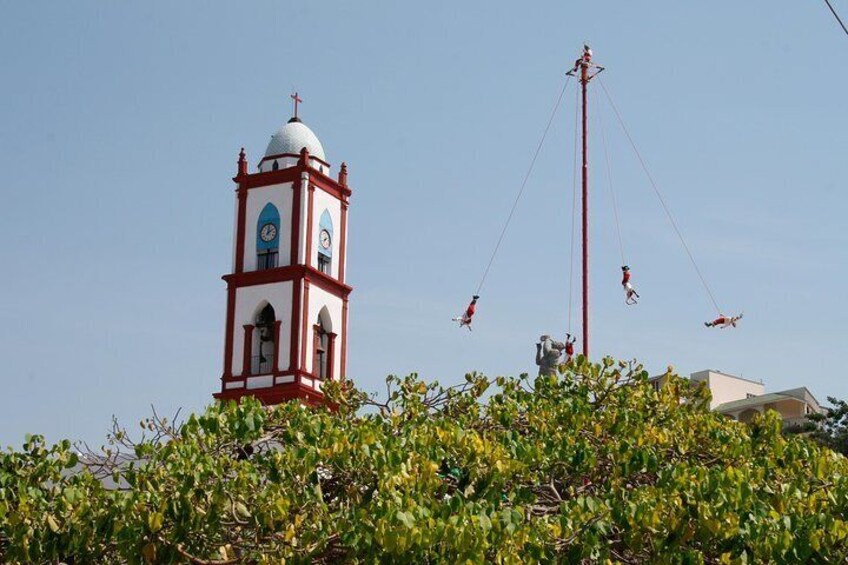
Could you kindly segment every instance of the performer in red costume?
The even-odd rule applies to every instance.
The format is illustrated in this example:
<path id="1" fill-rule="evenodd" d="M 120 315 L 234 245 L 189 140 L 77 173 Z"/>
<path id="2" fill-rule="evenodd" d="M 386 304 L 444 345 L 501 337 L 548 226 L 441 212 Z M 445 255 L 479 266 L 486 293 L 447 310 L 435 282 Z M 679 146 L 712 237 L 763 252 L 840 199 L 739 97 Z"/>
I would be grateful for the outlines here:
<path id="1" fill-rule="evenodd" d="M 565 344 L 566 345 L 565 350 L 566 358 L 566 362 L 570 361 L 574 354 L 574 344 L 576 341 L 576 337 L 572 336 L 568 332 Z"/>
<path id="2" fill-rule="evenodd" d="M 630 282 L 631 275 L 629 266 L 622 266 L 623 277 L 621 283 L 626 295 L 626 304 L 631 305 L 637 304 L 638 295 Z"/>
<path id="3" fill-rule="evenodd" d="M 469 331 L 472 331 L 471 325 L 473 317 L 475 313 L 477 300 L 479 299 L 479 295 L 473 295 L 472 300 L 469 304 L 464 313 L 459 317 L 452 318 L 452 321 L 459 323 L 459 327 L 467 327 Z"/>
<path id="4" fill-rule="evenodd" d="M 737 323 L 743 318 L 743 313 L 736 316 L 729 317 L 722 314 L 716 319 L 711 322 L 705 322 L 705 327 L 719 327 L 724 328 L 732 326 L 732 327 L 736 327 Z"/>

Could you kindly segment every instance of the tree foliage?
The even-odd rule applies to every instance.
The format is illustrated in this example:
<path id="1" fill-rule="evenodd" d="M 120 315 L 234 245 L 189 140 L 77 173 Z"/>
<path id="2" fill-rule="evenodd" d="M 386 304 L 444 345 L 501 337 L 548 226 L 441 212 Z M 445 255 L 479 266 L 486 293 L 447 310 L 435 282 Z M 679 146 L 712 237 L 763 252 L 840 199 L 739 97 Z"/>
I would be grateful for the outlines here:
<path id="1" fill-rule="evenodd" d="M 155 416 L 141 423 L 147 435 L 136 439 L 116 425 L 106 448 L 78 456 L 68 441 L 48 447 L 40 436 L 30 437 L 20 450 L 0 454 L 0 562 L 181 563 L 478 562 L 598 562 L 647 563 L 844 562 L 848 551 L 848 463 L 845 458 L 800 436 L 783 437 L 779 418 L 768 414 L 747 426 L 707 411 L 708 392 L 670 374 L 667 386 L 655 391 L 641 367 L 608 359 L 594 365 L 579 358 L 552 377 L 491 379 L 471 373 L 461 385 L 446 388 L 413 376 L 387 379 L 387 393 L 378 400 L 346 386 L 327 387 L 336 410 L 306 408 L 293 402 L 267 410 L 254 401 L 215 405 L 176 424 Z"/>
<path id="2" fill-rule="evenodd" d="M 828 402 L 833 406 L 823 414 L 817 413 L 808 414 L 806 423 L 791 427 L 785 431 L 789 433 L 797 433 L 804 434 L 822 445 L 842 454 L 848 457 L 848 402 L 832 397 L 828 397 Z"/>

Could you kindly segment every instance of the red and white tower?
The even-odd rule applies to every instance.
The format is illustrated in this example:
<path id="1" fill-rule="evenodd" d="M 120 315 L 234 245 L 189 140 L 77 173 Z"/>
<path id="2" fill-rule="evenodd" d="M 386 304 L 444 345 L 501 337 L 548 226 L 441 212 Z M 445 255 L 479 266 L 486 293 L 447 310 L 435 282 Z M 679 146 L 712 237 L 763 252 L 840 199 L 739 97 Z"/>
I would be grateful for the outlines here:
<path id="1" fill-rule="evenodd" d="M 331 169 L 319 139 L 298 117 L 295 108 L 295 116 L 273 135 L 255 173 L 250 175 L 243 148 L 239 156 L 237 174 L 233 179 L 237 186 L 233 262 L 232 273 L 223 277 L 227 284 L 227 302 L 223 376 L 218 399 L 236 399 L 251 394 L 267 405 L 290 399 L 301 399 L 309 404 L 323 401 L 321 390 L 323 383 L 344 378 L 347 352 L 348 298 L 352 288 L 345 283 L 348 208 L 351 191 L 347 184 L 347 166 L 342 163 L 336 179 L 330 177 Z"/>

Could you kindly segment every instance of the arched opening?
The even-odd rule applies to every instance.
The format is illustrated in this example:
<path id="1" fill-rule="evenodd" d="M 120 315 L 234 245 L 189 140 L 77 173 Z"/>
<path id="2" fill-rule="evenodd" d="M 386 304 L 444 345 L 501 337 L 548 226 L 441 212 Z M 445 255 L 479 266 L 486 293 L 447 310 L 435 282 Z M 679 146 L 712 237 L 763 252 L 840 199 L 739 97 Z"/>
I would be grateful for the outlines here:
<path id="1" fill-rule="evenodd" d="M 741 422 L 748 423 L 752 422 L 754 418 L 760 412 L 755 409 L 748 409 L 741 412 L 738 416 L 738 420 Z"/>
<path id="2" fill-rule="evenodd" d="M 318 251 L 317 262 L 318 270 L 329 275 L 331 274 L 333 243 L 333 225 L 331 217 L 328 210 L 324 210 L 320 218 L 319 225 Z"/>
<path id="3" fill-rule="evenodd" d="M 313 348 L 314 352 L 313 361 L 313 374 L 324 381 L 333 378 L 332 371 L 334 356 L 334 345 L 336 335 L 332 331 L 332 326 L 329 314 L 325 306 L 320 312 L 314 328 Z"/>
<path id="4" fill-rule="evenodd" d="M 279 169 L 279 165 L 277 160 L 274 160 L 271 167 L 273 171 L 277 171 Z"/>
<path id="5" fill-rule="evenodd" d="M 251 374 L 256 375 L 272 373 L 274 365 L 274 359 L 277 350 L 276 337 L 276 323 L 275 312 L 273 308 L 270 304 L 266 304 L 255 316 L 254 324 L 255 328 L 253 332 L 253 351 L 255 352 L 251 360 Z"/>
<path id="6" fill-rule="evenodd" d="M 278 267 L 279 244 L 280 236 L 279 232 L 280 222 L 280 216 L 276 207 L 272 204 L 268 202 L 262 210 L 258 218 L 256 230 L 257 270 L 263 270 Z"/>

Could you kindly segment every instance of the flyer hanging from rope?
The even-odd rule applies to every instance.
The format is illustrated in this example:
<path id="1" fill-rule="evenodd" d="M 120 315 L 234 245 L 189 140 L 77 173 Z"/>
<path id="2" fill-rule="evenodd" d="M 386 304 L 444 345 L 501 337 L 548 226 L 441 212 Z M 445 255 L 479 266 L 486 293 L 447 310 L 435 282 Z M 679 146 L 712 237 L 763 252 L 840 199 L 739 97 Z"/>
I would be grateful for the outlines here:
<path id="1" fill-rule="evenodd" d="M 471 318 L 476 310 L 476 303 L 479 298 L 486 280 L 511 222 L 520 200 L 525 190 L 542 147 L 544 143 L 570 81 L 570 76 L 567 76 L 557 98 L 532 158 L 513 203 L 482 276 L 477 288 L 473 295 L 472 301 L 464 315 L 471 311 L 468 322 L 464 323 L 457 318 L 452 319 L 460 322 L 460 327 L 466 326 L 470 331 Z"/>

